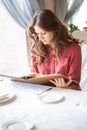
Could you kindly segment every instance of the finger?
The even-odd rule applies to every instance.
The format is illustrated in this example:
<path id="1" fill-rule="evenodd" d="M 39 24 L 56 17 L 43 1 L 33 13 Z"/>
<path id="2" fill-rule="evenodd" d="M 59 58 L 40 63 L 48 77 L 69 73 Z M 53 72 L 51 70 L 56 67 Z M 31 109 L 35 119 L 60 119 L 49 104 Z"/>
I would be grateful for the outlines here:
<path id="1" fill-rule="evenodd" d="M 65 82 L 64 78 L 59 78 L 59 82 L 62 84 L 66 83 Z"/>
<path id="2" fill-rule="evenodd" d="M 54 84 L 56 87 L 56 82 L 52 80 L 49 81 Z"/>
<path id="3" fill-rule="evenodd" d="M 70 80 L 67 82 L 67 86 L 71 86 L 70 85 L 72 82 L 72 80 Z"/>

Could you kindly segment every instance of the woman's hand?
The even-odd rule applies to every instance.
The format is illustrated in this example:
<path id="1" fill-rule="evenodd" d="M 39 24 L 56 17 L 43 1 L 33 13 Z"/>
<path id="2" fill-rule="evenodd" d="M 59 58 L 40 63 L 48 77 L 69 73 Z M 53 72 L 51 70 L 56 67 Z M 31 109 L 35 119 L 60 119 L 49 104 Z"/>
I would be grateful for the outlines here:
<path id="1" fill-rule="evenodd" d="M 70 84 L 72 83 L 72 80 L 70 80 L 67 82 L 65 82 L 64 78 L 55 78 L 54 80 L 50 80 L 50 82 L 54 84 L 56 87 L 63 88 L 70 88 Z"/>

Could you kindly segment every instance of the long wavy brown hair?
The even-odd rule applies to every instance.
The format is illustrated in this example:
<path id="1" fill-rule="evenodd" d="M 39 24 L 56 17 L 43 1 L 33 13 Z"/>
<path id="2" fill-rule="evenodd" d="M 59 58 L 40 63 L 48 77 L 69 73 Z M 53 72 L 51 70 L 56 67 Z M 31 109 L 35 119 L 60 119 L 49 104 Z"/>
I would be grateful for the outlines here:
<path id="1" fill-rule="evenodd" d="M 32 46 L 31 47 L 31 52 L 33 57 L 34 53 L 36 55 L 38 55 L 39 59 L 38 57 L 37 64 L 39 64 L 45 62 L 45 60 L 47 60 L 48 51 L 47 50 L 46 45 L 43 44 L 39 39 L 34 29 L 35 24 L 36 25 L 38 26 L 45 31 L 50 31 L 54 33 L 54 38 L 53 36 L 52 43 L 54 44 L 53 48 L 54 52 L 54 56 L 57 57 L 58 57 L 58 55 L 61 49 L 66 48 L 69 44 L 73 44 L 74 43 L 78 44 L 80 43 L 78 39 L 74 38 L 69 32 L 68 28 L 62 21 L 57 18 L 57 17 L 51 10 L 47 9 L 43 9 L 41 10 L 36 11 L 32 19 L 29 24 L 28 31 L 27 30 L 28 34 L 28 35 L 31 41 Z"/>

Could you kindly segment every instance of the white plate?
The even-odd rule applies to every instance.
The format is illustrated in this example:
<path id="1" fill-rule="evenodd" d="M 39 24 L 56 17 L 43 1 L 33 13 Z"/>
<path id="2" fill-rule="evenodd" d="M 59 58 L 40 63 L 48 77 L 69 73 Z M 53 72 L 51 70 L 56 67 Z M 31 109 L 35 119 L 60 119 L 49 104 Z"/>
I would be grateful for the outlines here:
<path id="1" fill-rule="evenodd" d="M 20 121 L 12 120 L 10 121 L 9 121 L 3 124 L 2 126 L 3 130 L 30 130 L 35 126 L 33 124 L 28 122 L 28 123 Z"/>
<path id="2" fill-rule="evenodd" d="M 14 94 L 12 93 L 5 93 L 7 94 L 0 95 L 0 103 L 6 102 L 7 101 L 13 98 L 14 96 Z"/>
<path id="3" fill-rule="evenodd" d="M 58 95 L 46 94 L 48 95 L 44 95 L 40 96 L 40 100 L 45 103 L 56 103 L 64 101 L 64 99 L 65 99 L 63 95 Z"/>
<path id="4" fill-rule="evenodd" d="M 3 81 L 4 80 L 1 76 L 0 79 L 0 81 Z"/>

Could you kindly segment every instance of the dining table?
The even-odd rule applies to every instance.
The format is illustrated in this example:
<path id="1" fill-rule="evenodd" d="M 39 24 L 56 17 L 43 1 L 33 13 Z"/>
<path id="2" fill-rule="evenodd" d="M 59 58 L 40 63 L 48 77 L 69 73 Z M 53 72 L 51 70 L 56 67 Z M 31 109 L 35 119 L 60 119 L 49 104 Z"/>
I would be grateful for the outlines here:
<path id="1" fill-rule="evenodd" d="M 87 92 L 85 91 L 81 91 L 68 89 L 58 88 L 56 87 L 43 85 L 30 83 L 26 82 L 14 81 L 10 79 L 1 77 L 3 78 L 0 81 L 0 95 L 5 94 L 4 96 L 8 95 L 8 98 L 6 99 L 0 100 L 0 130 L 87 130 Z"/>

